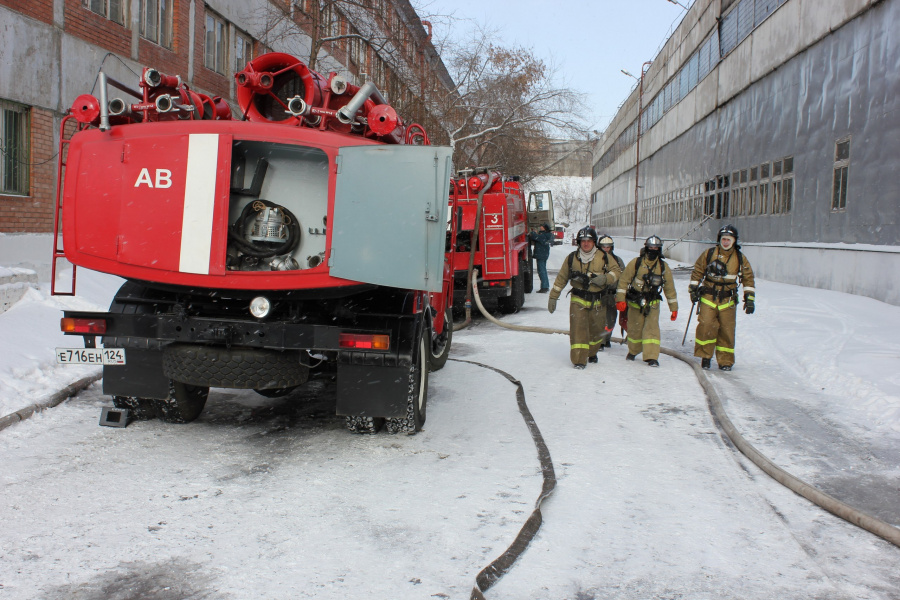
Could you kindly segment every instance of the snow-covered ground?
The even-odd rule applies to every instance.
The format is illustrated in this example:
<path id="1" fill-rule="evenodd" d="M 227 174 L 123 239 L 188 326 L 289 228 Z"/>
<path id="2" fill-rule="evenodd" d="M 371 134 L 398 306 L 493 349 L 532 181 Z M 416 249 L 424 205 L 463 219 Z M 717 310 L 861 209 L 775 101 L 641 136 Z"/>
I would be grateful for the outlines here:
<path id="1" fill-rule="evenodd" d="M 100 406 L 107 403 L 96 385 L 72 400 L 0 432 L 3 466 L 0 484 L 0 598 L 467 598 L 478 571 L 506 549 L 530 511 L 541 487 L 540 467 L 508 381 L 491 371 L 454 360 L 432 376 L 426 429 L 415 437 L 355 436 L 345 432 L 328 404 L 328 381 L 282 400 L 262 399 L 251 392 L 213 391 L 202 418 L 187 426 L 135 422 L 125 430 L 97 427 Z M 488 598 L 900 599 L 899 549 L 836 518 L 779 486 L 737 453 L 718 434 L 692 369 L 665 355 L 658 370 L 624 360 L 625 348 L 616 344 L 583 372 L 571 369 L 566 336 L 508 331 L 481 320 L 454 336 L 451 358 L 489 364 L 522 380 L 528 405 L 550 448 L 559 483 L 543 507 L 543 527 L 518 564 L 486 594 Z M 739 314 L 735 371 L 709 372 L 735 425 L 757 448 L 789 472 L 888 522 L 900 524 L 900 309 L 868 298 L 757 280 L 757 314 Z M 54 299 L 34 289 L 0 318 L 0 414 L 40 401 L 92 369 L 55 366 L 53 348 L 81 340 L 57 334 L 60 307 L 105 308 L 118 285 L 118 279 L 79 270 L 79 297 Z M 566 301 L 552 315 L 546 312 L 546 295 L 530 294 L 522 311 L 503 319 L 515 324 L 567 328 Z M 677 271 L 681 307 L 677 321 L 661 320 L 664 346 L 679 350 L 688 315 L 687 271 Z M 553 247 L 549 268 L 558 268 L 572 247 Z M 691 353 L 694 319 L 683 351 Z"/>

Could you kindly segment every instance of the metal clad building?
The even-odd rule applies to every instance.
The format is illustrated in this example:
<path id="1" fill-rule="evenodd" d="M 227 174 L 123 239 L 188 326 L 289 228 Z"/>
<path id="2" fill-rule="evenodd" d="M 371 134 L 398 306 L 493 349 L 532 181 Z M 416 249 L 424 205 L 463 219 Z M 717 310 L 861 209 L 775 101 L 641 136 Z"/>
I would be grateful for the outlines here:
<path id="1" fill-rule="evenodd" d="M 722 225 L 732 223 L 739 229 L 744 250 L 761 278 L 866 295 L 900 305 L 900 284 L 893 281 L 900 270 L 900 33 L 900 0 L 697 0 L 645 73 L 643 81 L 627 99 L 595 148 L 592 187 L 592 224 L 618 237 L 622 246 L 636 248 L 651 233 L 672 241 L 684 238 L 666 253 L 673 258 L 692 263 Z M 636 188 L 638 209 L 637 241 L 632 243 Z M 640 139 L 637 187 L 635 179 L 638 130 Z"/>

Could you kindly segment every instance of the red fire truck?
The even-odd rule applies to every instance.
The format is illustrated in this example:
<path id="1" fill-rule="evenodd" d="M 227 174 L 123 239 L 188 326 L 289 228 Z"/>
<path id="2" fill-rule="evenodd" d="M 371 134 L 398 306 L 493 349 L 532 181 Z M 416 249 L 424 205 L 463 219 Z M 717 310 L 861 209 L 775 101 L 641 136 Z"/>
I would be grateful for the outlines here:
<path id="1" fill-rule="evenodd" d="M 241 114 L 235 120 L 224 101 L 191 91 L 178 77 L 144 68 L 138 90 L 101 76 L 100 97 L 78 97 L 61 130 L 78 130 L 69 138 L 62 136 L 57 221 L 64 243 L 54 249 L 54 286 L 56 261 L 63 256 L 73 264 L 126 278 L 107 312 L 64 311 L 63 332 L 84 337 L 84 348 L 59 348 L 58 362 L 103 363 L 103 390 L 126 416 L 187 423 L 201 414 L 210 387 L 253 389 L 266 397 L 286 395 L 318 369 L 334 368 L 337 375 L 337 409 L 351 431 L 417 432 L 426 418 L 428 371 L 442 367 L 451 344 L 452 266 L 454 225 L 447 229 L 451 149 L 432 145 L 421 125 L 404 123 L 371 82 L 355 86 L 333 73 L 326 78 L 288 54 L 270 53 L 253 60 L 236 77 Z M 107 84 L 132 97 L 107 99 Z"/>
<path id="2" fill-rule="evenodd" d="M 470 169 L 459 172 L 454 182 L 458 205 L 456 251 L 454 260 L 455 280 L 455 305 L 460 306 L 467 295 L 467 280 L 470 264 L 479 270 L 478 280 L 472 283 L 478 286 L 479 297 L 496 299 L 500 312 L 515 313 L 524 305 L 524 294 L 533 290 L 533 274 L 530 245 L 527 238 L 529 224 L 524 195 L 517 177 L 506 177 L 491 169 Z"/>

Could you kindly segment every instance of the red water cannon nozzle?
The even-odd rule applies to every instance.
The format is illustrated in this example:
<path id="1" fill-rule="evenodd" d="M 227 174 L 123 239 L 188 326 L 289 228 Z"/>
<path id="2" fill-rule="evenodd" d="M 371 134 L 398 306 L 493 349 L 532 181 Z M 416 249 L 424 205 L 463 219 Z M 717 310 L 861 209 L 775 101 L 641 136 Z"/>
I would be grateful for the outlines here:
<path id="1" fill-rule="evenodd" d="M 95 125 L 99 124 L 100 116 L 100 104 L 98 99 L 90 94 L 82 94 L 77 97 L 73 103 L 70 112 L 76 119 L 80 123 L 87 125 Z"/>

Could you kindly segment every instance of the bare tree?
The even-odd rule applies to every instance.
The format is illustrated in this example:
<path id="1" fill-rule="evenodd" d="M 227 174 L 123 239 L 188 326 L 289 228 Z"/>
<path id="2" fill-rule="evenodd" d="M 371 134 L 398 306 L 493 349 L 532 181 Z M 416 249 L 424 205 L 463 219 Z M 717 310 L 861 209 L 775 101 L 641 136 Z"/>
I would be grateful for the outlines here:
<path id="1" fill-rule="evenodd" d="M 352 54 L 355 43 L 373 47 L 377 53 L 383 54 L 394 49 L 390 47 L 391 35 L 371 25 L 375 7 L 375 0 L 270 0 L 253 13 L 263 33 L 259 41 L 266 47 L 271 48 L 278 46 L 291 53 L 304 59 L 310 69 L 315 70 L 318 61 L 332 52 L 337 44 L 342 44 L 345 51 Z M 348 25 L 348 18 L 355 23 Z"/>
<path id="2" fill-rule="evenodd" d="M 570 225 L 588 223 L 590 212 L 590 179 L 581 177 L 542 177 L 535 181 L 535 185 L 543 185 L 545 189 L 550 189 L 553 194 L 555 216 L 557 221 L 562 221 Z"/>
<path id="3" fill-rule="evenodd" d="M 494 41 L 500 38 L 495 32 L 476 27 L 471 38 L 460 44 L 444 40 L 442 54 L 455 84 L 451 89 L 434 89 L 431 97 L 426 100 L 445 128 L 458 166 L 479 165 L 499 165 L 508 173 L 520 175 L 526 180 L 541 174 L 548 161 L 544 154 L 550 139 L 575 137 L 583 139 L 587 126 L 579 116 L 585 114 L 578 94 L 571 90 L 554 86 L 555 70 L 527 48 L 502 46 Z"/>

